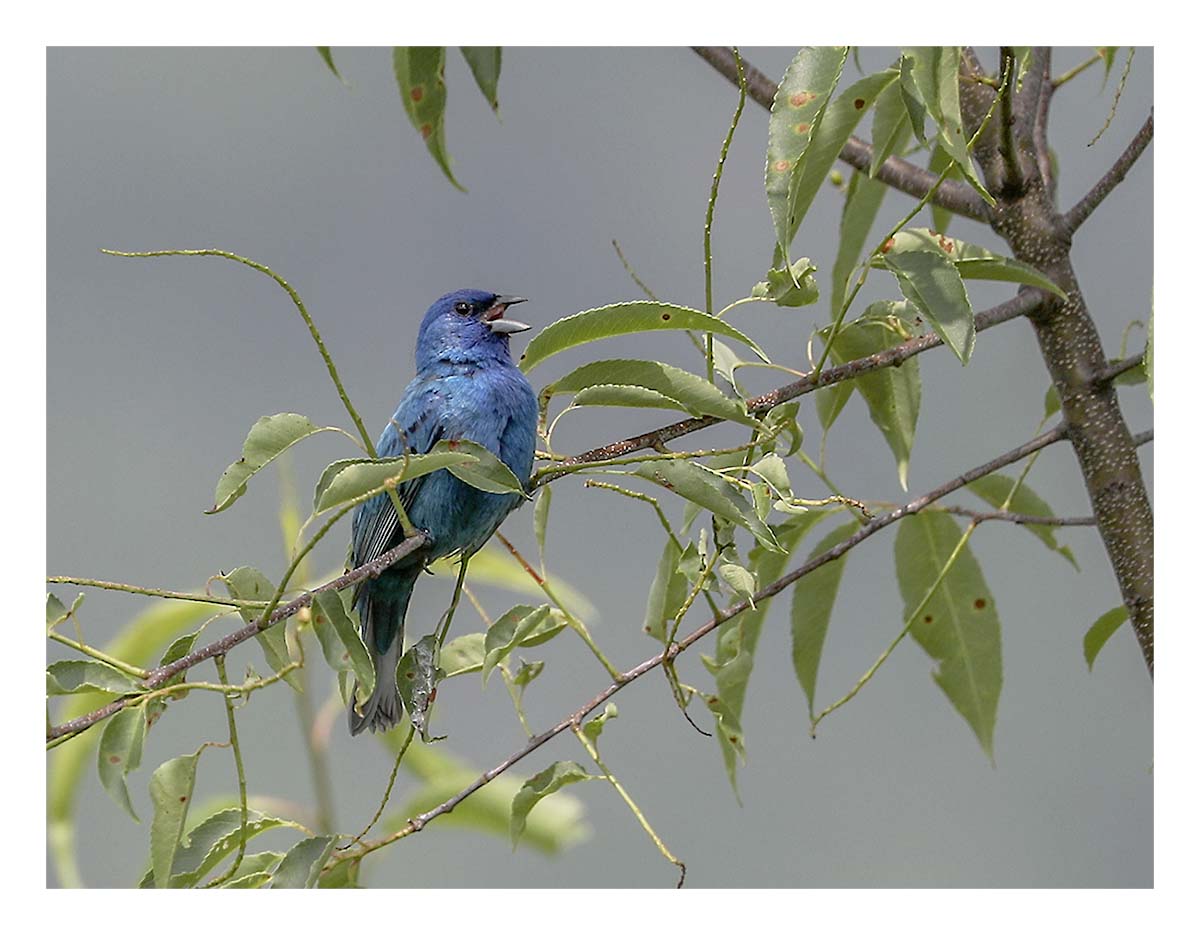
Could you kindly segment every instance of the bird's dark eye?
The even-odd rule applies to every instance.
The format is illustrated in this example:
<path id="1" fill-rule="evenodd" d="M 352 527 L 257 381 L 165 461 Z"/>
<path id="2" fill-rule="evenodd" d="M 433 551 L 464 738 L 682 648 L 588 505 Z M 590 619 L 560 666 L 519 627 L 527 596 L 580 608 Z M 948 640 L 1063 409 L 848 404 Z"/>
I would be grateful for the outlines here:
<path id="1" fill-rule="evenodd" d="M 470 304 L 466 302 L 458 302 L 455 306 L 455 311 L 461 314 L 468 314 L 471 310 Z"/>

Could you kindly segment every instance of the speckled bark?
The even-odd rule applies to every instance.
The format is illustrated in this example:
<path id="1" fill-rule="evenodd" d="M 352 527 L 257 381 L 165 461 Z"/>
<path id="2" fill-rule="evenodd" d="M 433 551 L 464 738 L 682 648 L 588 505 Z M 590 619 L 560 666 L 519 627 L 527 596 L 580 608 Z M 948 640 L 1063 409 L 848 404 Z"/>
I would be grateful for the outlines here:
<path id="1" fill-rule="evenodd" d="M 1109 364 L 1071 262 L 1071 230 L 1054 205 L 1044 127 L 1051 92 L 1048 50 L 1037 50 L 1029 73 L 1010 113 L 980 140 L 975 152 L 989 190 L 998 199 L 989 223 L 1007 241 L 1015 257 L 1042 270 L 1068 295 L 1065 301 L 1050 296 L 1030 317 L 1045 363 L 1061 398 L 1063 415 L 1093 507 L 1095 517 L 1147 666 L 1153 673 L 1153 515 L 1133 441 L 1112 384 L 1097 380 Z M 980 123 L 993 94 L 991 89 L 965 77 L 962 86 L 964 120 L 973 131 Z M 964 56 L 965 71 L 979 69 L 973 55 Z"/>

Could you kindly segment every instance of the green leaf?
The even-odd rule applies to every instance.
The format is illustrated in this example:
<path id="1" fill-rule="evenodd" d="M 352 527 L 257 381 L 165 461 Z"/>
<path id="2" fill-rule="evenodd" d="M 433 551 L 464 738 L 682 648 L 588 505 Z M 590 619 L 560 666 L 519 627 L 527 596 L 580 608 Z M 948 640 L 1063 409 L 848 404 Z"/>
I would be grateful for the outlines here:
<path id="1" fill-rule="evenodd" d="M 827 434 L 853 393 L 854 389 L 853 381 L 845 380 L 817 390 L 816 404 L 818 419 L 824 433 Z"/>
<path id="2" fill-rule="evenodd" d="M 934 176 L 939 176 L 953 161 L 940 146 L 935 143 L 931 146 L 928 169 Z M 929 207 L 934 229 L 944 234 L 953 217 L 953 213 L 931 201 Z M 947 180 L 962 181 L 962 172 L 955 167 L 950 169 L 946 176 Z"/>
<path id="3" fill-rule="evenodd" d="M 673 539 L 668 537 L 665 542 L 656 573 L 647 598 L 647 605 L 643 625 L 643 631 L 660 642 L 666 642 L 666 621 L 672 619 L 687 596 L 688 590 L 687 580 L 678 568 L 683 553 Z"/>
<path id="4" fill-rule="evenodd" d="M 150 783 L 150 794 L 154 809 L 150 832 L 150 851 L 151 865 L 156 888 L 166 888 L 169 884 L 171 872 L 182 834 L 192 796 L 200 751 L 193 754 L 177 757 L 162 764 L 154 771 Z"/>
<path id="5" fill-rule="evenodd" d="M 1008 499 L 1016 480 L 1000 474 L 989 474 L 968 484 L 968 489 L 999 510 Z M 1054 513 L 1048 504 L 1024 482 L 1006 507 L 1010 512 L 1043 517 L 1054 517 Z M 1053 526 L 1033 524 L 1021 524 L 1023 528 L 1043 542 L 1047 547 L 1060 554 L 1079 571 L 1079 567 L 1069 547 L 1058 544 Z"/>
<path id="6" fill-rule="evenodd" d="M 214 498 L 214 507 L 204 512 L 214 514 L 226 509 L 246 492 L 248 480 L 284 451 L 303 439 L 322 432 L 336 430 L 331 427 L 319 427 L 303 416 L 293 413 L 281 413 L 259 419 L 252 427 L 243 444 L 242 457 L 228 466 L 218 481 Z"/>
<path id="7" fill-rule="evenodd" d="M 872 142 L 873 156 L 869 171 L 870 179 L 874 179 L 883 163 L 889 156 L 902 152 L 912 135 L 912 125 L 902 93 L 901 81 L 895 80 L 880 92 L 875 106 L 872 129 Z"/>
<path id="8" fill-rule="evenodd" d="M 200 634 L 198 630 L 191 633 L 185 634 L 174 640 L 159 660 L 158 667 L 165 666 L 182 658 L 191 652 Z M 160 698 L 151 699 L 145 703 L 147 722 L 147 727 L 152 726 L 165 710 L 170 696 L 164 696 Z M 181 683 L 185 680 L 187 674 L 186 670 L 173 675 L 161 684 L 158 688 L 164 688 Z"/>
<path id="9" fill-rule="evenodd" d="M 892 451 L 896 461 L 900 484 L 906 490 L 909 461 L 921 403 L 921 385 L 918 359 L 914 356 L 895 367 L 887 367 L 863 374 L 845 383 L 852 383 L 865 400 L 872 420 L 880 430 Z M 872 304 L 860 318 L 842 326 L 832 346 L 830 356 L 835 362 L 840 363 L 879 353 L 908 339 L 906 324 L 907 308 L 904 303 L 883 302 Z"/>
<path id="10" fill-rule="evenodd" d="M 844 556 L 819 567 L 798 580 L 793 587 L 791 611 L 792 659 L 794 668 L 807 700 L 809 716 L 813 719 L 816 684 L 824 643 L 845 565 Z M 861 528 L 857 522 L 851 521 L 831 531 L 811 551 L 809 559 L 816 557 L 842 542 Z"/>
<path id="11" fill-rule="evenodd" d="M 901 99 L 909 119 L 911 128 L 914 135 L 923 145 L 926 141 L 925 128 L 925 119 L 926 111 L 914 75 L 914 62 L 912 58 L 902 55 L 900 63 L 900 79 Z"/>
<path id="12" fill-rule="evenodd" d="M 326 660 L 335 671 L 348 671 L 353 673 L 358 683 L 360 695 L 364 698 L 369 697 L 374 688 L 375 674 L 371 657 L 353 621 L 347 613 L 339 594 L 327 591 L 314 596 L 312 622 Z"/>
<path id="13" fill-rule="evenodd" d="M 632 473 L 660 485 L 708 510 L 745 528 L 769 549 L 779 548 L 770 529 L 757 515 L 753 507 L 740 492 L 719 475 L 705 467 L 685 460 L 666 460 L 645 463 L 639 466 Z"/>
<path id="14" fill-rule="evenodd" d="M 147 723 L 147 713 L 144 706 L 123 708 L 108 720 L 101 736 L 98 754 L 98 770 L 100 781 L 109 794 L 130 816 L 136 822 L 140 822 L 131 802 L 125 779 L 128 774 L 137 769 L 140 764 Z"/>
<path id="15" fill-rule="evenodd" d="M 52 593 L 47 593 L 46 608 L 47 633 L 70 617 L 75 616 L 85 597 L 84 593 L 79 593 L 69 609 Z"/>
<path id="16" fill-rule="evenodd" d="M 1101 55 L 1104 66 L 1104 80 L 1102 87 L 1107 84 L 1115 59 L 1116 54 L 1120 47 L 1112 46 L 1106 47 L 1097 47 L 1097 52 Z"/>
<path id="17" fill-rule="evenodd" d="M 961 278 L 1011 282 L 1038 287 L 1065 299 L 1066 295 L 1055 283 L 1038 270 L 1017 260 L 996 254 L 980 246 L 946 236 L 931 228 L 911 228 L 897 233 L 888 246 L 887 256 L 919 251 L 945 255 L 953 262 Z M 883 269 L 886 265 L 886 259 L 877 257 L 872 264 Z"/>
<path id="18" fill-rule="evenodd" d="M 277 852 L 265 851 L 246 855 L 234 876 L 223 884 L 221 888 L 260 888 L 269 882 L 271 874 L 281 859 L 283 855 Z"/>
<path id="19" fill-rule="evenodd" d="M 766 598 L 719 630 L 715 658 L 702 657 L 707 668 L 713 674 L 719 701 L 726 729 L 721 729 L 722 718 L 718 718 L 717 737 L 729 780 L 736 796 L 738 792 L 736 771 L 739 759 L 744 758 L 745 752 L 739 729 L 736 742 L 729 734 L 730 725 L 739 721 L 762 627 L 772 599 Z M 760 582 L 772 582 L 782 575 L 794 551 L 807 533 L 829 514 L 818 509 L 790 518 L 772 528 L 784 551 L 772 551 L 757 545 L 749 552 L 749 565 Z"/>
<path id="20" fill-rule="evenodd" d="M 1085 659 L 1090 672 L 1099 653 L 1110 638 L 1128 618 L 1128 610 L 1126 606 L 1121 605 L 1101 615 L 1089 629 L 1085 635 L 1083 643 Z"/>
<path id="21" fill-rule="evenodd" d="M 428 714 L 435 695 L 439 674 L 437 664 L 437 637 L 431 633 L 409 647 L 402 656 L 397 666 L 397 684 L 400 697 L 410 721 L 425 742 L 429 742 L 428 729 Z"/>
<path id="22" fill-rule="evenodd" d="M 598 745 L 598 740 L 607 722 L 618 717 L 618 710 L 616 705 L 610 701 L 606 704 L 602 713 L 583 724 L 581 729 L 585 736 L 592 742 L 593 746 Z"/>
<path id="23" fill-rule="evenodd" d="M 553 322 L 530 341 L 520 361 L 520 368 L 527 373 L 553 355 L 565 350 L 601 339 L 629 334 L 668 330 L 672 331 L 689 330 L 710 333 L 734 339 L 750 347 L 765 361 L 767 357 L 751 339 L 723 320 L 691 308 L 659 302 L 635 301 L 604 306 L 583 311 Z"/>
<path id="24" fill-rule="evenodd" d="M 393 833 L 414 814 L 420 814 L 444 802 L 478 777 L 483 768 L 451 756 L 438 747 L 427 745 L 412 745 L 405 757 L 404 766 L 424 783 L 403 806 L 382 821 L 384 830 Z M 439 819 L 438 825 L 452 826 L 509 838 L 512 800 L 521 788 L 524 779 L 510 772 L 498 776 Z M 561 792 L 542 803 L 535 811 L 528 815 L 523 840 L 527 845 L 547 855 L 555 854 L 587 837 L 588 833 L 582 802 L 568 792 Z M 378 735 L 395 754 L 404 732 L 393 731 Z"/>
<path id="25" fill-rule="evenodd" d="M 789 241 L 802 221 L 832 167 L 863 116 L 886 87 L 895 82 L 897 77 L 895 71 L 884 71 L 861 78 L 839 95 L 827 108 L 814 134 L 812 142 L 803 158 L 802 174 L 795 183 L 792 216 L 796 219 L 790 231 Z"/>
<path id="26" fill-rule="evenodd" d="M 485 653 L 485 634 L 477 632 L 463 635 L 452 640 L 443 647 L 440 656 L 439 664 L 445 673 L 444 678 L 481 671 Z"/>
<path id="27" fill-rule="evenodd" d="M 444 121 L 447 94 L 444 79 L 445 48 L 441 47 L 396 47 L 393 51 L 393 68 L 405 110 L 413 126 L 418 130 L 430 153 L 449 181 L 461 191 L 467 191 L 455 178 L 451 169 L 451 160 L 446 148 Z"/>
<path id="28" fill-rule="evenodd" d="M 243 600 L 268 601 L 274 596 L 275 587 L 258 569 L 242 565 L 222 577 L 232 597 Z M 255 637 L 262 649 L 267 663 L 277 673 L 292 663 L 286 640 L 285 627 L 287 622 L 282 622 L 260 631 Z M 247 623 L 254 623 L 261 615 L 261 608 L 239 608 L 239 613 Z M 297 691 L 304 690 L 297 671 L 293 669 L 282 678 Z"/>
<path id="29" fill-rule="evenodd" d="M 691 414 L 690 409 L 658 392 L 640 387 L 628 385 L 597 385 L 581 390 L 570 403 L 571 408 L 590 406 L 666 409 Z"/>
<path id="30" fill-rule="evenodd" d="M 913 47 L 904 50 L 904 58 L 910 62 L 913 86 L 936 127 L 942 147 L 958 166 L 966 179 L 979 193 L 989 205 L 995 205 L 995 201 L 978 176 L 971 160 L 961 114 L 958 76 L 961 51 L 960 47 Z"/>
<path id="31" fill-rule="evenodd" d="M 1053 415 L 1061 410 L 1061 401 L 1055 386 L 1052 383 L 1047 390 L 1044 399 L 1044 418 L 1048 419 Z"/>
<path id="32" fill-rule="evenodd" d="M 482 445 L 465 439 L 439 441 L 430 453 L 469 454 L 473 460 L 448 465 L 447 470 L 460 480 L 478 489 L 497 494 L 516 494 L 529 500 L 526 490 L 529 478 L 518 479 L 507 465 Z"/>
<path id="33" fill-rule="evenodd" d="M 334 63 L 331 51 L 331 47 L 325 46 L 317 46 L 317 51 L 329 69 L 340 81 L 344 81 Z"/>
<path id="34" fill-rule="evenodd" d="M 917 616 L 909 632 L 913 639 L 939 664 L 933 678 L 973 730 L 985 752 L 992 758 L 994 729 L 1002 678 L 1001 629 L 995 602 L 969 546 L 965 546 Z M 909 619 L 934 583 L 963 535 L 958 523 L 947 513 L 925 512 L 903 518 L 895 544 L 897 576 L 905 605 L 905 620 Z"/>
<path id="35" fill-rule="evenodd" d="M 121 695 L 139 691 L 140 684 L 131 677 L 107 664 L 96 660 L 68 660 L 56 662 L 46 668 L 46 692 L 51 696 L 99 690 Z"/>
<path id="36" fill-rule="evenodd" d="M 391 479 L 397 483 L 419 477 L 449 466 L 473 462 L 473 456 L 465 451 L 455 452 L 435 449 L 429 453 L 404 457 L 373 459 L 345 459 L 333 462 L 324 469 L 314 491 L 313 510 L 318 513 L 339 506 L 380 487 Z"/>
<path id="37" fill-rule="evenodd" d="M 763 418 L 763 423 L 770 432 L 776 433 L 771 440 L 762 442 L 765 450 L 774 451 L 780 438 L 785 437 L 789 439 L 787 449 L 784 453 L 784 457 L 790 457 L 800 450 L 804 435 L 803 430 L 797 420 L 800 404 L 799 400 L 792 400 L 777 405 L 771 408 Z"/>
<path id="38" fill-rule="evenodd" d="M 552 500 L 552 489 L 550 485 L 545 485 L 538 494 L 533 513 L 533 522 L 535 538 L 538 548 L 540 564 L 544 575 L 545 569 L 545 546 L 549 513 Z"/>
<path id="39" fill-rule="evenodd" d="M 502 51 L 501 47 L 460 47 L 460 51 L 467 63 L 481 92 L 493 111 L 498 111 L 498 82 L 501 69 Z"/>
<path id="40" fill-rule="evenodd" d="M 523 689 L 531 683 L 541 674 L 545 667 L 545 663 L 541 661 L 526 662 L 522 660 L 518 670 L 513 677 L 513 684 Z"/>
<path id="41" fill-rule="evenodd" d="M 774 268 L 768 271 L 765 280 L 757 283 L 751 290 L 751 297 L 771 300 L 777 305 L 783 307 L 799 307 L 815 303 L 819 297 L 819 288 L 815 278 L 816 267 L 808 257 L 801 257 L 786 268 Z"/>
<path id="42" fill-rule="evenodd" d="M 848 288 L 848 281 L 863 255 L 866 242 L 887 190 L 883 183 L 868 178 L 856 172 L 850 180 L 841 217 L 838 250 L 833 268 L 831 295 L 831 318 L 836 318 L 843 306 Z"/>
<path id="43" fill-rule="evenodd" d="M 974 348 L 975 334 L 974 318 L 969 298 L 955 265 L 944 253 L 914 251 L 893 255 L 889 252 L 883 258 L 884 265 L 894 273 L 901 291 L 927 318 L 934 329 L 965 366 Z"/>
<path id="44" fill-rule="evenodd" d="M 525 782 L 512 800 L 510 824 L 510 836 L 514 850 L 524 831 L 529 813 L 539 802 L 566 785 L 581 781 L 602 778 L 590 774 L 578 763 L 567 761 L 557 761 Z"/>
<path id="45" fill-rule="evenodd" d="M 271 888 L 298 888 L 307 889 L 316 887 L 321 870 L 331 854 L 338 839 L 336 835 L 306 837 L 288 850 L 272 875 Z"/>
<path id="46" fill-rule="evenodd" d="M 716 570 L 718 577 L 739 597 L 747 599 L 753 608 L 754 604 L 753 594 L 758 590 L 758 585 L 752 572 L 740 565 L 730 562 L 720 562 Z"/>
<path id="47" fill-rule="evenodd" d="M 193 888 L 224 860 L 236 853 L 242 838 L 240 806 L 218 810 L 205 818 L 187 832 L 186 841 L 177 851 L 172 865 L 169 886 L 173 888 Z M 244 839 L 248 842 L 263 832 L 282 827 L 301 829 L 295 822 L 265 815 L 253 809 L 248 809 Z M 261 854 L 255 862 L 246 857 L 238 871 L 239 875 L 258 872 L 267 861 Z M 155 879 L 153 872 L 147 872 L 138 886 L 145 888 L 153 886 Z M 266 855 L 278 861 L 279 855 Z"/>
<path id="48" fill-rule="evenodd" d="M 512 608 L 490 626 L 485 634 L 484 656 L 481 667 L 484 685 L 494 668 L 505 660 L 516 647 L 537 645 L 557 635 L 567 623 L 561 611 L 546 604 L 537 607 L 518 605 Z"/>
<path id="49" fill-rule="evenodd" d="M 758 425 L 757 420 L 747 414 L 744 403 L 726 396 L 715 386 L 703 378 L 678 368 L 654 361 L 644 360 L 617 359 L 595 361 L 579 367 L 543 389 L 539 395 L 545 400 L 564 393 L 580 393 L 590 388 L 618 386 L 652 391 L 666 398 L 694 416 L 711 415 L 721 419 L 754 426 Z"/>
<path id="50" fill-rule="evenodd" d="M 776 91 L 770 111 L 765 179 L 767 199 L 781 251 L 785 253 L 800 220 L 796 215 L 796 189 L 804 171 L 803 159 L 842 71 L 849 48 L 840 47 L 804 47 L 799 50 L 788 67 Z"/>

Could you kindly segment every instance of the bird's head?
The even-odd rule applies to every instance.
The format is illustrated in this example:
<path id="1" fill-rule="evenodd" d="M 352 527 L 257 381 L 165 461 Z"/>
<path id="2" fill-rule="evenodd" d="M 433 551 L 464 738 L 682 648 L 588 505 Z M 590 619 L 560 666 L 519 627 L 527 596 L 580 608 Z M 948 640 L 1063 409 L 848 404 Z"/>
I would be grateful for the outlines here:
<path id="1" fill-rule="evenodd" d="M 515 296 L 499 295 L 481 290 L 463 289 L 445 295 L 434 302 L 425 315 L 419 330 L 416 355 L 418 369 L 439 360 L 454 362 L 483 362 L 490 359 L 509 360 L 509 335 L 529 329 L 530 325 L 504 317 L 508 307 L 527 300 Z"/>

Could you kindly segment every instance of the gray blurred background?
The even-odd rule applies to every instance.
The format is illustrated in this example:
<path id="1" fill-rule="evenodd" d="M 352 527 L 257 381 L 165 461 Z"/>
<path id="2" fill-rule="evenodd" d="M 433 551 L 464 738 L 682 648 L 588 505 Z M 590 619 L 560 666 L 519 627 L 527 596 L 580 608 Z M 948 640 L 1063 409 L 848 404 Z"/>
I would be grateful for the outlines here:
<path id="1" fill-rule="evenodd" d="M 432 298 L 464 285 L 529 296 L 520 317 L 538 327 L 584 308 L 641 296 L 612 251 L 613 237 L 661 299 L 703 307 L 702 226 L 712 173 L 737 92 L 688 49 L 505 49 L 497 122 L 456 51 L 447 56 L 447 142 L 466 195 L 448 185 L 404 115 L 386 49 L 333 49 L 345 88 L 310 49 L 50 49 L 48 63 L 48 571 L 188 590 L 242 563 L 282 573 L 277 471 L 266 471 L 228 513 L 205 517 L 216 481 L 258 416 L 287 410 L 350 428 L 310 338 L 285 295 L 265 277 L 221 259 L 109 259 L 98 250 L 221 247 L 271 265 L 302 293 L 371 432 L 381 429 L 410 376 L 416 323 Z M 735 802 L 715 744 L 685 723 L 657 672 L 622 690 L 603 754 L 698 886 L 964 886 L 1143 887 L 1152 885 L 1152 690 L 1131 632 L 1123 627 L 1088 673 L 1080 643 L 1089 624 L 1121 600 L 1094 529 L 1062 530 L 1083 570 L 1079 573 L 1019 528 L 987 524 L 971 540 L 997 601 L 1004 629 L 1004 681 L 992 764 L 930 678 L 931 661 L 907 641 L 858 697 L 808 738 L 804 699 L 791 668 L 786 595 L 769 614 L 743 716 L 749 757 Z M 585 805 L 592 838 L 554 858 L 438 823 L 368 862 L 363 881 L 374 886 L 672 886 L 677 878 L 609 787 L 592 783 L 570 787 Z M 924 397 L 908 488 L 915 495 L 1030 438 L 1037 428 L 1048 381 L 1031 329 L 1019 320 L 982 335 L 969 369 L 941 350 L 920 356 Z M 549 538 L 550 567 L 593 600 L 592 634 L 622 669 L 657 649 L 639 630 L 662 534 L 649 510 L 571 479 L 556 483 Z M 1075 265 L 1111 357 L 1129 320 L 1148 318 L 1152 262 L 1152 149 L 1076 238 Z M 1106 169 L 1143 121 L 1152 103 L 1152 51 L 1139 50 L 1111 128 L 1088 148 L 1107 116 L 1125 52 L 1104 90 L 1097 67 L 1058 94 L 1051 115 L 1063 206 L 1073 204 Z M 818 706 L 843 695 L 903 625 L 889 531 L 870 540 L 849 558 L 818 681 Z M 773 235 L 761 183 L 767 113 L 750 102 L 728 159 L 714 229 L 716 303 L 744 296 L 769 264 Z M 792 249 L 817 261 L 823 301 L 803 310 L 747 305 L 729 316 L 784 364 L 801 368 L 810 328 L 828 318 L 828 285 L 842 196 L 830 187 L 819 196 Z M 314 803 L 289 689 L 278 686 L 255 696 L 239 720 L 251 793 Z M 81 875 L 89 886 L 130 886 L 145 869 L 148 824 L 133 825 L 90 773 L 82 783 L 77 834 Z M 436 726 L 449 750 L 483 770 L 525 742 L 499 679 L 482 691 L 469 677 L 444 686 Z M 864 499 L 902 500 L 890 451 L 855 397 L 829 437 L 828 469 L 845 492 Z M 569 634 L 523 655 L 549 663 L 526 697 L 532 727 L 545 728 L 607 684 L 603 672 Z M 375 811 L 392 759 L 377 739 L 349 737 L 339 719 L 330 746 L 339 830 L 356 831 Z M 130 778 L 134 804 L 148 817 L 148 774 L 157 763 L 225 735 L 224 712 L 214 695 L 175 705 L 148 738 L 143 769 Z M 558 451 L 577 451 L 674 420 L 667 412 L 598 410 L 567 416 L 554 436 Z M 594 345 L 556 358 L 532 373 L 535 387 L 595 357 L 648 356 L 696 368 L 695 352 L 681 335 L 660 335 Z M 1042 455 L 1029 482 L 1063 516 L 1089 512 L 1071 449 L 1059 444 Z M 85 635 L 100 645 L 149 600 L 91 591 L 81 617 Z M 290 463 L 303 500 L 325 462 L 354 454 L 345 439 L 325 434 L 298 446 Z M 196 798 L 237 790 L 229 755 L 214 750 L 202 760 Z M 444 608 L 451 584 L 426 578 L 409 611 L 412 636 Z M 519 764 L 525 776 L 556 759 L 587 759 L 568 735 Z M 1134 432 L 1153 424 L 1144 386 L 1120 390 Z M 794 49 L 745 49 L 747 59 L 777 78 Z M 349 527 L 317 550 L 316 573 L 340 567 Z M 531 508 L 510 516 L 503 531 L 532 555 Z M 979 224 L 955 218 L 949 233 L 996 248 L 998 241 Z M 977 310 L 1009 296 L 1012 289 L 971 283 Z M 880 213 L 879 235 L 911 205 L 892 192 Z M 710 685 L 695 651 L 680 662 L 683 680 Z M 812 451 L 820 437 L 810 396 L 800 411 Z M 791 475 L 798 490 L 820 497 L 821 484 L 797 465 Z M 231 656 L 231 674 L 263 661 L 257 646 Z M 1090 49 L 1057 52 L 1056 74 L 1089 55 Z M 517 599 L 482 589 L 494 616 Z M 886 65 L 891 52 L 864 49 L 864 67 Z M 734 436 L 715 430 L 691 440 L 713 447 Z M 881 275 L 859 300 L 892 295 Z M 327 671 L 316 661 L 316 704 L 325 696 Z M 467 607 L 454 632 L 480 629 Z M 402 773 L 393 802 L 405 800 L 413 779 Z M 776 382 L 757 371 L 746 382 L 762 391 Z M 1149 482 L 1152 446 L 1141 451 Z"/>

